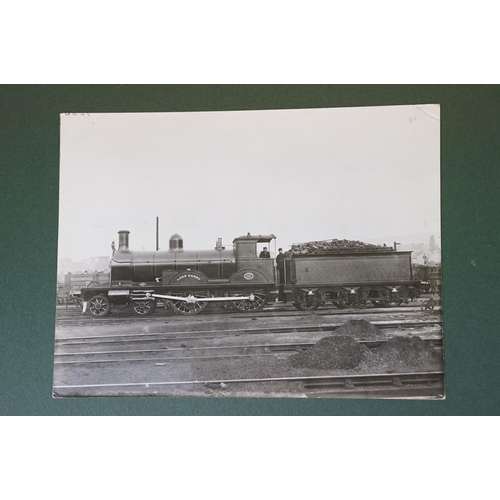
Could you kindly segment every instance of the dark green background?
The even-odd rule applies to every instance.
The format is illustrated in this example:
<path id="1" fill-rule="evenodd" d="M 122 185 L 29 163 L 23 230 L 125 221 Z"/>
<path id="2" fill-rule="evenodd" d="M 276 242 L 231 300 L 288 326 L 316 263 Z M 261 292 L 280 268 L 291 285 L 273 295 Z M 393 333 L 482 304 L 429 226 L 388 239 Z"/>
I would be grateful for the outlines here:
<path id="1" fill-rule="evenodd" d="M 499 347 L 499 256 L 500 240 L 498 232 L 500 163 L 500 94 L 498 86 L 371 86 L 147 86 L 90 86 L 1 86 L 0 90 L 1 282 L 0 413 L 12 415 L 34 414 L 38 415 L 147 414 L 170 415 L 213 414 L 324 415 L 441 415 L 445 414 L 498 415 Z M 441 106 L 442 146 L 442 232 L 445 344 L 447 396 L 446 401 L 315 400 L 168 398 L 103 398 L 55 400 L 51 398 L 56 278 L 58 205 L 59 112 L 126 112 L 232 110 L 418 104 L 438 102 Z"/>

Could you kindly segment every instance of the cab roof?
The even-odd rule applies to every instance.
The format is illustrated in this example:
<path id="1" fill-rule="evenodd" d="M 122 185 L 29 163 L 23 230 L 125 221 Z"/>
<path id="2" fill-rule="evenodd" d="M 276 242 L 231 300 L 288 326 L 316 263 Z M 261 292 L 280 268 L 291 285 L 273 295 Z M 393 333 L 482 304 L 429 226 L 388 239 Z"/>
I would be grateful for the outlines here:
<path id="1" fill-rule="evenodd" d="M 272 234 L 270 235 L 251 235 L 249 232 L 247 235 L 241 236 L 234 239 L 233 242 L 234 243 L 238 241 L 252 241 L 258 243 L 268 243 L 272 240 L 276 238 L 276 236 Z"/>

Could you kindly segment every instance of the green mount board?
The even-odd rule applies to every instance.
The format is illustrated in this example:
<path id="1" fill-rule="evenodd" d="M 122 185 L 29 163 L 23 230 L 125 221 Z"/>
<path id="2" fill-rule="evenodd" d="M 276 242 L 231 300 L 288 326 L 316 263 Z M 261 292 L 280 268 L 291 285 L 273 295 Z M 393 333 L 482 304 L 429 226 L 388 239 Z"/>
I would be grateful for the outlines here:
<path id="1" fill-rule="evenodd" d="M 500 171 L 498 164 L 500 153 L 499 86 L 374 85 L 250 86 L 171 86 L 103 85 L 81 86 L 0 86 L 1 232 L 0 260 L 2 271 L 0 330 L 0 414 L 7 415 L 498 415 L 499 344 L 498 269 L 500 238 L 498 228 Z M 59 112 L 154 112 L 339 107 L 414 104 L 438 102 L 441 106 L 442 146 L 442 229 L 445 353 L 447 397 L 446 401 L 312 400 L 175 398 L 113 398 L 51 399 L 54 338 L 54 301 L 56 282 L 58 207 Z"/>

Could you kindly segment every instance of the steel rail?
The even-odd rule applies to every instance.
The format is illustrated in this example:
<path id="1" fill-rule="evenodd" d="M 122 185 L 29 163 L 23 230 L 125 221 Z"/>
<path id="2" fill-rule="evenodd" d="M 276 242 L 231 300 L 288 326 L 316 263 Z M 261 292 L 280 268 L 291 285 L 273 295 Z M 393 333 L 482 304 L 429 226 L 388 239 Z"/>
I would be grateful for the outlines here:
<path id="1" fill-rule="evenodd" d="M 293 347 L 312 347 L 316 342 L 294 342 L 289 344 L 252 344 L 236 345 L 214 346 L 186 347 L 171 347 L 160 349 L 129 349 L 122 351 L 108 351 L 86 352 L 72 352 L 56 353 L 55 356 L 81 356 L 99 354 L 119 354 L 145 352 L 164 352 L 183 351 L 187 350 L 194 351 L 216 349 L 236 349 L 259 348 L 278 348 L 282 347 L 290 349 Z M 369 347 L 375 347 L 383 344 L 396 337 L 374 340 L 360 339 L 352 337 L 356 341 Z M 437 337 L 427 338 L 417 337 L 424 342 L 433 343 L 442 345 L 442 339 Z"/>
<path id="2" fill-rule="evenodd" d="M 417 312 L 422 309 L 420 305 L 408 305 L 403 307 L 371 308 L 359 308 L 339 309 L 332 307 L 325 307 L 314 310 L 314 315 L 345 315 L 368 314 L 379 314 L 396 313 Z M 299 317 L 311 315 L 311 313 L 293 308 L 291 302 L 277 307 L 270 303 L 258 312 L 259 317 L 274 317 L 282 313 L 289 316 L 291 312 L 296 314 L 291 315 Z M 126 317 L 132 317 L 140 319 L 145 318 L 136 314 L 124 306 L 114 311 L 124 313 L 123 316 L 97 318 L 86 316 L 91 321 L 107 322 Z M 82 318 L 81 309 L 56 309 L 56 316 L 58 320 L 67 320 Z M 217 311 L 206 309 L 203 315 L 209 315 L 222 314 L 220 315 L 234 314 L 235 310 L 225 310 L 221 309 Z M 238 313 L 238 318 L 243 318 L 247 315 L 256 314 L 242 311 Z M 247 297 L 234 297 L 230 300 L 243 300 Z M 147 300 L 147 298 L 133 298 L 134 301 Z M 441 311 L 441 307 L 436 305 L 434 312 Z M 148 317 L 148 319 L 158 318 L 164 319 L 157 316 Z M 205 301 L 209 299 L 200 299 L 200 301 Z M 182 297 L 176 297 L 178 301 Z"/>
<path id="3" fill-rule="evenodd" d="M 378 381 L 382 385 L 393 384 L 397 387 L 401 387 L 402 383 L 415 381 L 418 383 L 427 383 L 436 381 L 441 382 L 444 378 L 444 372 L 440 370 L 435 371 L 382 373 L 374 374 L 349 374 L 325 376 L 268 377 L 264 378 L 228 379 L 190 380 L 150 382 L 130 382 L 126 383 L 63 385 L 54 386 L 53 390 L 96 388 L 143 387 L 148 388 L 158 386 L 206 385 L 235 384 L 261 383 L 274 382 L 290 382 L 294 383 L 299 382 L 306 384 L 309 389 L 317 385 L 324 387 L 328 384 L 335 384 L 337 387 L 342 385 L 349 387 L 365 385 L 374 385 L 374 381 Z"/>
<path id="4" fill-rule="evenodd" d="M 152 337 L 163 336 L 165 340 L 173 339 L 178 340 L 203 338 L 209 335 L 229 335 L 279 333 L 293 333 L 323 331 L 333 331 L 344 325 L 345 323 L 334 325 L 323 325 L 284 327 L 251 328 L 237 329 L 212 330 L 180 332 L 161 332 L 111 335 L 86 337 L 77 337 L 55 338 L 56 344 L 78 345 L 77 344 L 135 342 L 157 341 L 157 339 L 136 338 L 139 337 Z M 371 322 L 371 324 L 382 329 L 410 328 L 442 325 L 442 321 L 425 321 L 421 322 L 396 320 L 393 322 Z"/>
<path id="5" fill-rule="evenodd" d="M 246 351 L 252 349 L 258 349 L 261 351 L 248 354 L 244 353 L 242 354 L 237 352 L 224 355 L 200 356 L 172 356 L 161 358 L 135 358 L 113 359 L 97 359 L 99 360 L 86 359 L 74 361 L 56 361 L 53 363 L 57 365 L 78 364 L 98 364 L 132 362 L 145 362 L 159 364 L 165 364 L 170 361 L 187 360 L 209 360 L 225 358 L 269 356 L 273 356 L 287 352 L 291 354 L 295 353 L 299 350 L 305 350 L 315 345 L 314 343 L 296 343 L 292 344 L 268 344 L 241 346 L 217 346 L 186 348 L 174 348 L 167 351 L 163 349 L 145 350 L 113 351 L 90 352 L 78 353 L 61 353 L 55 354 L 55 357 L 69 357 L 121 354 L 162 353 L 182 351 L 227 350 Z M 378 347 L 390 339 L 370 341 L 357 340 L 360 343 L 366 345 L 370 348 Z M 424 342 L 433 344 L 432 347 L 442 350 L 442 342 L 438 339 L 422 339 Z"/>
<path id="6" fill-rule="evenodd" d="M 85 364 L 97 364 L 118 363 L 141 362 L 146 362 L 160 364 L 165 364 L 171 361 L 198 360 L 211 360 L 218 359 L 237 358 L 263 356 L 277 356 L 273 353 L 271 353 L 236 354 L 209 356 L 194 356 L 174 357 L 153 359 L 143 358 L 116 359 L 106 360 L 88 360 L 66 361 L 62 361 L 54 362 L 55 365 Z"/>

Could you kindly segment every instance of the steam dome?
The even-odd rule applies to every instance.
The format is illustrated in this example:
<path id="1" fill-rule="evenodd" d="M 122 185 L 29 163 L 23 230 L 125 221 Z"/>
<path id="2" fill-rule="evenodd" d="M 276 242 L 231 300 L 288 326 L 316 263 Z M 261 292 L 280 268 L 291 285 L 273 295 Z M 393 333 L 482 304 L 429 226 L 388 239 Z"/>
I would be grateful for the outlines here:
<path id="1" fill-rule="evenodd" d="M 170 237 L 169 243 L 169 247 L 170 251 L 174 252 L 178 252 L 183 251 L 183 240 L 181 236 L 176 233 Z"/>

